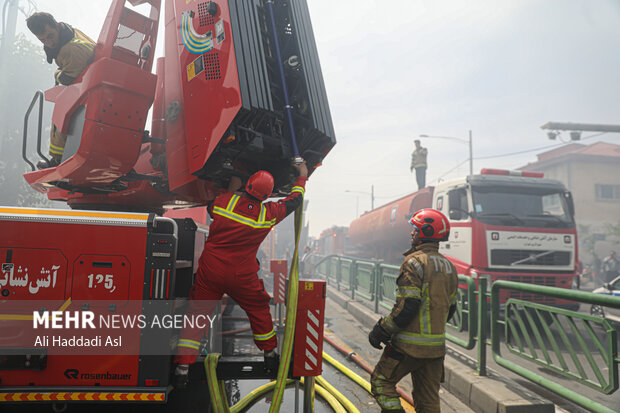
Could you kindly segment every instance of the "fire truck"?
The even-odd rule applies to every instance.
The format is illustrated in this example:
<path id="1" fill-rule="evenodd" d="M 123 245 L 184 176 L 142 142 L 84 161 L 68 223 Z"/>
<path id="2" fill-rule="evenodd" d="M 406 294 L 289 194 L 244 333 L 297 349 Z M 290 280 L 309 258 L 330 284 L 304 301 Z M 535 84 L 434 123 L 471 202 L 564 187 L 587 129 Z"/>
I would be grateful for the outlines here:
<path id="1" fill-rule="evenodd" d="M 412 228 L 406 223 L 417 210 L 432 207 L 444 213 L 450 220 L 451 230 L 449 241 L 440 243 L 440 252 L 448 257 L 455 265 L 459 274 L 468 275 L 475 279 L 486 278 L 489 286 L 494 280 L 508 280 L 571 289 L 577 273 L 577 236 L 572 195 L 561 182 L 544 178 L 543 173 L 492 169 L 482 169 L 480 174 L 440 183 L 435 187 L 427 187 L 366 213 L 351 223 L 348 232 L 349 242 L 356 255 L 398 265 L 402 262 L 402 254 L 410 243 Z M 573 308 L 571 303 L 557 302 L 551 297 L 518 297 Z M 502 302 L 510 297 L 504 296 Z"/>
<path id="2" fill-rule="evenodd" d="M 162 217 L 164 211 L 175 208 L 203 206 L 223 191 L 232 176 L 246 178 L 258 170 L 267 170 L 275 177 L 274 196 L 289 193 L 295 179 L 291 161 L 304 158 L 311 174 L 336 143 L 306 0 L 128 0 L 113 0 L 96 45 L 94 59 L 74 83 L 36 93 L 25 115 L 23 159 L 33 169 L 24 175 L 26 182 L 52 200 L 66 202 L 70 209 L 0 207 L 0 300 L 2 309 L 0 316 L 0 403 L 141 402 L 165 403 L 169 400 L 171 363 L 179 328 L 135 328 L 126 324 L 132 315 L 141 325 L 182 314 L 206 236 L 192 219 Z M 41 149 L 42 114 L 43 100 L 54 102 L 53 123 L 68 139 L 60 165 L 37 171 L 31 153 L 34 144 L 39 158 L 46 158 Z M 65 347 L 53 345 L 61 330 L 32 330 L 47 316 L 52 328 L 63 319 L 74 330 Z M 154 58 L 162 6 L 165 10 L 165 57 Z M 28 127 L 34 108 L 39 107 L 37 143 L 29 138 Z M 83 310 L 96 317 L 95 329 L 71 317 Z M 99 339 L 124 349 L 88 350 Z M 147 116 L 152 109 L 151 131 L 146 129 Z M 304 376 L 301 362 L 295 375 Z"/>

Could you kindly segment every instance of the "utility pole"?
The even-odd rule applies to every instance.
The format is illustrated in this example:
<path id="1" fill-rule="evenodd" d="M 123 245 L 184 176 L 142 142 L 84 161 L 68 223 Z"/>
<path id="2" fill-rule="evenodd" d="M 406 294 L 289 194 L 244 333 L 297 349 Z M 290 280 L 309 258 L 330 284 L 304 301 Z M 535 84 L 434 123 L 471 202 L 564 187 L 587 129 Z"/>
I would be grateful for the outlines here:
<path id="1" fill-rule="evenodd" d="M 470 175 L 473 175 L 473 156 L 472 137 L 472 132 L 473 131 L 469 130 L 469 161 L 470 171 Z"/>
<path id="2" fill-rule="evenodd" d="M 371 210 L 374 210 L 374 201 L 375 197 L 374 196 L 374 185 L 371 185 Z"/>

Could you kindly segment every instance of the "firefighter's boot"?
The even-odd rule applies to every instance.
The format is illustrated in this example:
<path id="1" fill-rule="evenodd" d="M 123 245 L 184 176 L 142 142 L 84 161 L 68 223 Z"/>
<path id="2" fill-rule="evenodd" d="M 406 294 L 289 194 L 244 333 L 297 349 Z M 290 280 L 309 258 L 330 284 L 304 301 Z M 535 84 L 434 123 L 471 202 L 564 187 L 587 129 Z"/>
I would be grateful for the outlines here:
<path id="1" fill-rule="evenodd" d="M 56 157 L 51 157 L 50 161 L 46 160 L 40 160 L 36 165 L 39 170 L 46 169 L 58 166 L 60 163 L 60 159 Z"/>
<path id="2" fill-rule="evenodd" d="M 276 349 L 268 351 L 264 351 L 264 365 L 265 371 L 269 374 L 273 375 L 277 374 L 277 372 L 280 360 L 280 357 Z"/>
<path id="3" fill-rule="evenodd" d="M 189 381 L 188 375 L 189 369 L 189 365 L 185 364 L 180 364 L 176 367 L 172 381 L 173 387 L 177 389 L 184 389 L 188 387 Z"/>

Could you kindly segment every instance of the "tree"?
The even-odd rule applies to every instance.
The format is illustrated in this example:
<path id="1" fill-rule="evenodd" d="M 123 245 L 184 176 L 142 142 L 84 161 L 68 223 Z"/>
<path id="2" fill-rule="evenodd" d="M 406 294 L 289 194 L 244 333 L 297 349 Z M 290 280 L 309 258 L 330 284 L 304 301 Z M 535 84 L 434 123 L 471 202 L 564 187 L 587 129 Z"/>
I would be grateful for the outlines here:
<path id="1" fill-rule="evenodd" d="M 46 196 L 37 192 L 28 185 L 22 175 L 31 170 L 22 158 L 22 143 L 24 115 L 36 90 L 44 90 L 53 85 L 53 77 L 54 67 L 46 62 L 42 46 L 28 41 L 22 33 L 16 37 L 15 43 L 8 54 L 9 57 L 5 63 L 0 84 L 0 205 L 33 206 L 50 206 L 51 202 L 47 200 Z M 37 160 L 35 138 L 38 118 L 35 107 L 31 116 L 31 121 L 28 128 L 29 132 L 28 151 L 27 155 L 31 161 Z M 46 151 L 51 121 L 51 105 L 47 103 L 43 116 L 43 122 L 42 143 Z"/>

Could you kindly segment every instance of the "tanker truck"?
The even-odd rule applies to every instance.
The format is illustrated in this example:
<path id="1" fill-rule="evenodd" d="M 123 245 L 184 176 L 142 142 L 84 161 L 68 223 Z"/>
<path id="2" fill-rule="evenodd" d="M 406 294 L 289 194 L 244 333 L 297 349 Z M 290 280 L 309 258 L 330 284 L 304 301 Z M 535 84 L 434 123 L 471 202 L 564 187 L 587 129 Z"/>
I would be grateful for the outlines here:
<path id="1" fill-rule="evenodd" d="M 486 278 L 489 287 L 494 280 L 507 280 L 570 289 L 577 274 L 577 238 L 572 195 L 560 181 L 545 179 L 543 173 L 492 169 L 482 169 L 480 174 L 472 175 L 419 190 L 364 214 L 350 223 L 348 237 L 350 248 L 356 256 L 382 260 L 388 264 L 401 265 L 402 254 L 410 244 L 411 226 L 406 222 L 417 210 L 432 207 L 444 213 L 450 220 L 451 229 L 449 241 L 440 243 L 440 251 L 454 263 L 459 274 L 470 276 L 475 279 Z M 552 297 L 532 296 L 516 291 L 505 292 L 520 298 L 572 308 L 575 304 L 560 302 Z M 502 302 L 513 296 L 501 297 Z"/>

